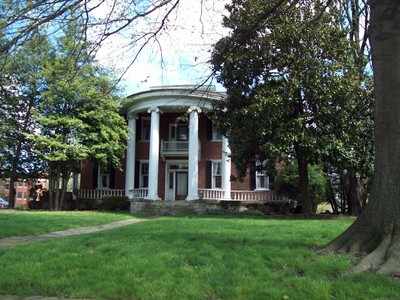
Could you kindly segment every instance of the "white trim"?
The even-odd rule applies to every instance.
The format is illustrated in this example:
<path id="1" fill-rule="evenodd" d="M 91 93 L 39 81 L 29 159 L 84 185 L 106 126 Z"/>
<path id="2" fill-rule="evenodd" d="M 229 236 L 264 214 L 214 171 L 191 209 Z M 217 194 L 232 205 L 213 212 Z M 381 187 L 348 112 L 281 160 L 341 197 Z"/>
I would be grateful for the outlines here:
<path id="1" fill-rule="evenodd" d="M 269 176 L 266 170 L 262 170 L 264 171 L 256 171 L 255 174 L 255 190 L 258 191 L 269 191 L 270 189 L 270 185 Z M 260 165 L 267 166 L 265 165 L 269 162 L 265 161 L 262 161 L 264 162 L 257 161 L 255 166 Z M 266 187 L 260 187 L 259 180 L 259 178 L 262 178 Z"/>
<path id="2" fill-rule="evenodd" d="M 139 188 L 148 188 L 148 186 L 146 187 L 143 186 L 143 181 L 142 166 L 143 164 L 147 164 L 148 166 L 147 165 L 148 170 L 147 171 L 149 172 L 149 164 L 149 160 L 139 160 Z M 149 177 L 149 173 L 148 173 L 147 172 L 147 177 Z"/>
<path id="3" fill-rule="evenodd" d="M 98 166 L 97 184 L 97 188 L 100 189 L 110 189 L 110 167 L 108 166 Z M 106 178 L 106 185 L 108 186 L 103 186 L 103 176 L 107 177 Z M 101 172 L 101 168 L 108 169 L 108 173 Z"/>
<path id="4" fill-rule="evenodd" d="M 164 181 L 165 187 L 165 200 L 175 201 L 176 189 L 176 171 L 182 170 L 184 171 L 188 171 L 188 168 L 185 169 L 174 169 L 172 170 L 170 169 L 171 165 L 177 165 L 182 164 L 182 166 L 186 166 L 188 167 L 188 160 L 167 160 L 165 166 L 165 183 Z M 169 187 L 170 185 L 170 172 L 173 172 L 173 187 L 171 191 Z M 169 194 L 172 193 L 172 195 Z"/>
<path id="5" fill-rule="evenodd" d="M 211 189 L 222 189 L 222 180 L 223 176 L 222 167 L 222 160 L 210 160 L 211 162 Z M 215 184 L 214 167 L 214 163 L 216 163 L 220 164 L 219 168 L 220 174 L 218 175 L 216 175 L 220 177 L 220 182 L 221 186 L 220 187 L 216 187 Z"/>

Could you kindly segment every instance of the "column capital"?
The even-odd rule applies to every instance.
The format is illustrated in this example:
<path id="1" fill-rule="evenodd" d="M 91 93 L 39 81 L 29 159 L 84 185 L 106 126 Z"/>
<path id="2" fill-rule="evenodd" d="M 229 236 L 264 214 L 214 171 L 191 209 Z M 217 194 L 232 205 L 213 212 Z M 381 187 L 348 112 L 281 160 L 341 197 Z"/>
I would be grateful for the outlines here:
<path id="1" fill-rule="evenodd" d="M 200 107 L 198 106 L 191 106 L 188 108 L 188 112 L 189 114 L 193 112 L 201 113 L 202 111 Z"/>
<path id="2" fill-rule="evenodd" d="M 160 107 L 154 106 L 152 108 L 151 106 L 148 110 L 148 113 L 154 112 L 158 113 L 162 113 L 162 111 L 158 108 Z"/>
<path id="3" fill-rule="evenodd" d="M 127 116 L 128 120 L 132 119 L 136 119 L 137 121 L 138 117 L 137 114 L 132 112 L 128 113 Z"/>

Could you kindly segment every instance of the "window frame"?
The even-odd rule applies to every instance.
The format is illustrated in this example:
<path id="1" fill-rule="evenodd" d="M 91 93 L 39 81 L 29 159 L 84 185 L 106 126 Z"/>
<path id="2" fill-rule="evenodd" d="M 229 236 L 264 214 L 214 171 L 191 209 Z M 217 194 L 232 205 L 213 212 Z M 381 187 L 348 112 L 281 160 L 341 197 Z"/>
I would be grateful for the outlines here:
<path id="1" fill-rule="evenodd" d="M 110 166 L 98 166 L 98 189 L 110 189 L 110 174 L 111 174 L 110 170 Z M 107 180 L 106 181 L 104 186 L 103 182 L 104 183 L 103 179 Z M 105 171 L 107 172 L 104 172 Z"/>
<path id="2" fill-rule="evenodd" d="M 220 160 L 212 160 L 211 163 L 211 188 L 214 189 L 222 189 L 222 161 Z M 218 188 L 217 183 L 217 177 L 219 177 L 219 181 L 220 185 Z M 219 165 L 219 167 L 216 167 L 216 165 Z M 218 172 L 219 170 L 219 174 Z"/>
<path id="3" fill-rule="evenodd" d="M 222 133 L 219 132 L 215 126 L 213 122 L 212 124 L 212 129 L 211 140 L 214 141 L 222 141 L 223 136 Z"/>
<path id="4" fill-rule="evenodd" d="M 266 160 L 262 161 L 264 162 L 256 161 L 255 181 L 255 190 L 270 190 L 270 183 L 269 176 L 265 168 L 268 162 Z M 264 169 L 262 171 L 258 171 L 257 168 L 257 167 L 262 166 Z"/>
<path id="5" fill-rule="evenodd" d="M 151 123 L 151 119 L 148 117 L 143 117 L 141 120 L 141 125 L 140 140 L 143 141 L 150 141 Z M 147 125 L 148 123 L 148 127 Z"/>
<path id="6" fill-rule="evenodd" d="M 148 188 L 148 186 L 149 180 L 148 182 L 149 176 L 149 161 L 147 160 L 142 160 L 144 161 L 140 161 L 139 172 L 139 188 Z M 146 170 L 147 168 L 147 173 L 143 173 L 144 167 L 146 164 L 147 166 L 148 167 L 144 169 Z M 146 180 L 143 179 L 147 176 L 147 186 L 145 186 Z"/>

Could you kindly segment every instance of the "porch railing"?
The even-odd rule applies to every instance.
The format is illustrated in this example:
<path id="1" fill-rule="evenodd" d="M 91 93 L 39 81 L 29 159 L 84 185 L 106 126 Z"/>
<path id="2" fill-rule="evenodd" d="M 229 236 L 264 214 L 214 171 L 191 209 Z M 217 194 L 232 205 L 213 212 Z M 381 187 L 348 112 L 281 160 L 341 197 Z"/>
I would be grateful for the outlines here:
<path id="1" fill-rule="evenodd" d="M 189 142 L 187 141 L 166 141 L 162 140 L 161 143 L 161 153 L 170 153 L 179 152 L 188 153 L 189 149 Z"/>
<path id="2" fill-rule="evenodd" d="M 230 199 L 224 198 L 224 191 L 220 189 L 198 189 L 200 199 L 210 200 L 214 200 L 221 201 L 219 200 L 230 201 L 259 202 L 282 201 L 288 201 L 288 198 L 276 195 L 273 191 L 266 191 L 244 190 L 232 190 Z M 82 190 L 78 190 L 78 197 L 85 199 L 98 199 L 104 196 L 115 195 L 121 196 L 125 195 L 125 190 L 119 189 L 92 189 L 84 190 L 80 189 Z M 129 190 L 129 199 L 139 198 L 143 198 L 147 197 L 148 193 L 148 188 L 137 188 L 139 189 Z"/>
<path id="3" fill-rule="evenodd" d="M 125 190 L 123 189 L 79 189 L 77 194 L 78 198 L 85 199 L 99 199 L 103 197 L 104 196 L 124 196 L 125 194 Z"/>
<path id="4" fill-rule="evenodd" d="M 224 198 L 224 191 L 217 189 L 199 189 L 199 194 L 201 199 L 212 200 L 236 201 L 249 201 L 249 202 L 253 201 L 257 202 L 280 201 L 288 201 L 289 198 L 276 195 L 273 191 L 265 191 L 243 190 L 232 190 L 230 199 Z"/>
<path id="5" fill-rule="evenodd" d="M 187 141 L 167 141 L 161 140 L 161 147 L 160 152 L 161 156 L 165 157 L 166 156 L 180 156 L 185 155 L 185 156 L 189 154 L 189 142 Z M 199 140 L 199 156 L 201 153 L 201 144 Z"/>
<path id="6" fill-rule="evenodd" d="M 148 193 L 148 188 L 136 188 L 138 189 L 130 190 L 129 193 L 129 197 L 130 199 L 135 198 L 143 198 L 147 197 Z"/>
<path id="7" fill-rule="evenodd" d="M 272 191 L 258 191 L 254 190 L 252 191 L 238 190 L 234 190 L 232 191 L 231 192 L 231 199 L 234 201 L 262 201 L 266 202 L 271 201 L 288 200 L 286 197 L 278 196 Z"/>
<path id="8" fill-rule="evenodd" d="M 224 195 L 224 191 L 219 189 L 199 189 L 198 192 L 199 192 L 199 196 L 201 199 L 212 200 L 219 200 L 223 199 Z"/>

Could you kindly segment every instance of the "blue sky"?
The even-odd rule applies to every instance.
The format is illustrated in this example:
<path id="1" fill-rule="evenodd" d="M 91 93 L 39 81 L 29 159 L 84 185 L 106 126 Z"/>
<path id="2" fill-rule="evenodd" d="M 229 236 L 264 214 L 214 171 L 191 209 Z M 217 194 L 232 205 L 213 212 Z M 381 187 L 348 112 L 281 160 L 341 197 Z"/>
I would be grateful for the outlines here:
<path id="1" fill-rule="evenodd" d="M 202 82 L 210 72 L 209 66 L 206 62 L 210 59 L 210 47 L 228 32 L 221 25 L 223 14 L 227 15 L 224 6 L 227 1 L 215 0 L 203 0 L 203 4 L 200 0 L 181 0 L 177 13 L 168 20 L 167 31 L 160 36 L 157 42 L 147 46 L 132 66 L 126 71 L 121 84 L 125 86 L 125 95 L 146 90 L 153 86 L 191 84 L 196 84 Z M 129 42 L 129 38 L 121 36 L 114 36 L 104 44 L 98 53 L 98 59 L 108 65 L 112 65 L 122 72 L 129 64 L 137 52 L 137 48 L 126 51 L 125 45 Z M 224 90 L 221 86 L 216 85 L 218 90 Z M 145 28 L 145 24 L 139 26 Z"/>

